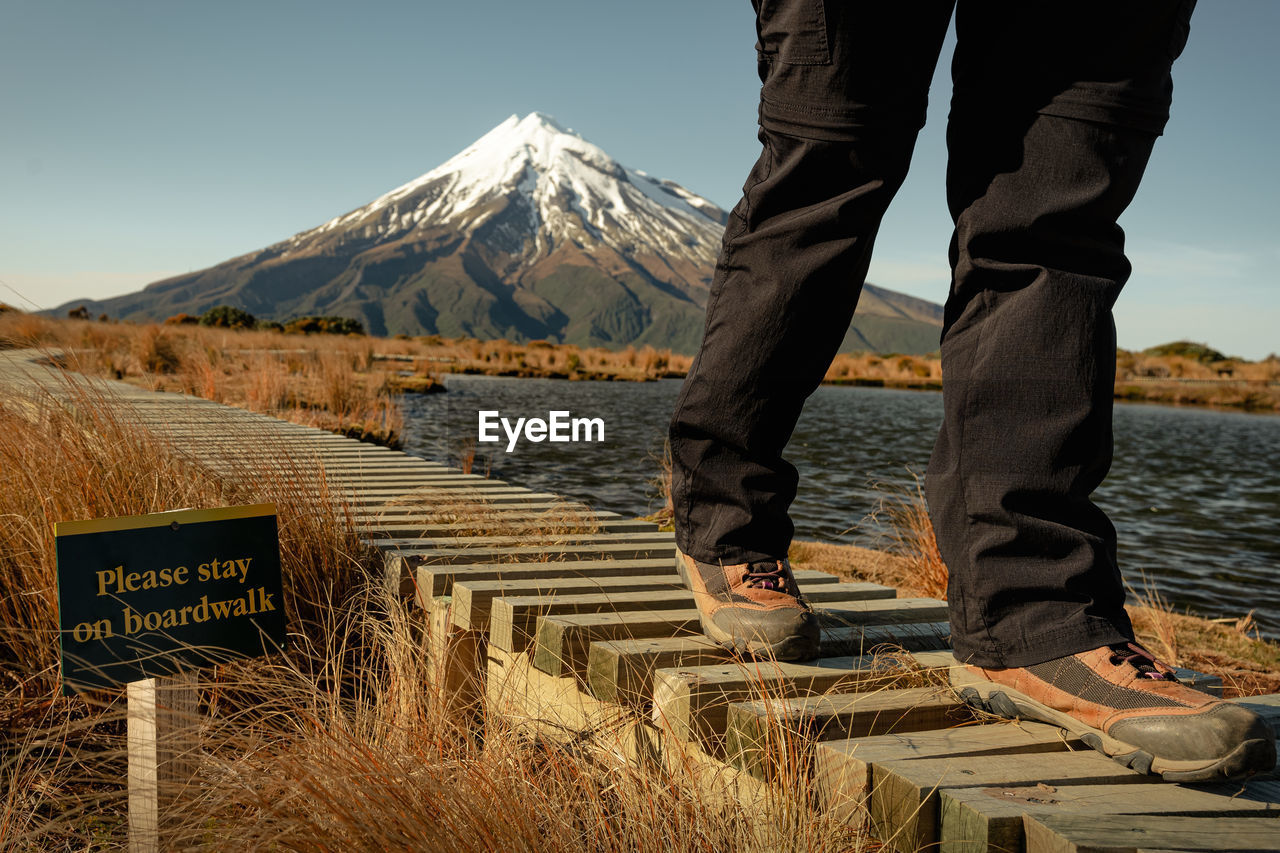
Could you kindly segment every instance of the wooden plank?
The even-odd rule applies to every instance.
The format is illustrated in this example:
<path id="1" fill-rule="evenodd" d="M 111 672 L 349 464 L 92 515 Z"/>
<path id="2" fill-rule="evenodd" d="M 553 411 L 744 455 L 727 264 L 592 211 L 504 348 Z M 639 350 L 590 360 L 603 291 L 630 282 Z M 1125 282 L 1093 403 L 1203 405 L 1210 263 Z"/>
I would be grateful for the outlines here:
<path id="1" fill-rule="evenodd" d="M 872 787 L 872 767 L 874 763 L 906 757 L 929 758 L 944 756 L 988 756 L 1011 753 L 1034 753 L 1055 752 L 1084 746 L 1080 741 L 1068 738 L 1060 728 L 1038 723 L 996 722 L 983 725 L 952 728 L 938 731 L 865 737 L 819 743 L 815 748 L 815 790 L 824 807 L 844 820 L 852 820 L 863 813 L 863 807 Z"/>
<path id="2" fill-rule="evenodd" d="M 352 493 L 409 498 L 421 496 L 424 489 L 439 490 L 461 490 L 474 491 L 478 494 L 503 493 L 522 493 L 530 490 L 497 481 L 427 480 L 421 477 L 377 477 L 363 473 L 344 476 L 332 476 L 325 472 L 323 481 L 332 491 L 345 494 Z"/>
<path id="3" fill-rule="evenodd" d="M 453 716 L 476 716 L 483 713 L 487 649 L 487 640 L 482 632 L 454 628 L 450 618 L 451 602 L 447 597 L 433 599 L 427 611 L 428 621 L 427 641 L 428 656 L 441 713 Z"/>
<path id="4" fill-rule="evenodd" d="M 1145 850 L 1210 851 L 1280 851 L 1280 828 L 1274 818 L 1219 816 L 1212 819 L 1179 816 L 1121 815 L 1085 815 L 1053 815 L 1024 818 L 1027 853 L 1137 853 Z"/>
<path id="5" fill-rule="evenodd" d="M 648 705 L 652 695 L 652 675 L 657 669 L 696 666 L 723 662 L 734 658 L 732 654 L 704 636 L 677 638 L 598 642 L 591 645 L 588 653 L 587 680 L 594 695 L 604 700 L 634 705 Z M 943 646 L 950 631 L 947 623 L 923 623 L 910 625 L 838 627 L 822 629 L 821 658 L 853 656 L 876 653 L 890 647 L 910 650 Z"/>
<path id="6" fill-rule="evenodd" d="M 517 599 L 506 597 L 494 605 L 491 627 L 495 642 L 505 649 L 519 651 L 525 649 L 532 638 L 535 620 L 538 616 L 607 611 L 612 608 L 620 611 L 642 609 L 678 609 L 695 607 L 693 594 L 680 583 L 674 588 L 653 592 L 649 594 L 639 592 L 618 594 L 570 595 L 555 594 Z M 814 585 L 806 594 L 815 607 L 831 607 L 842 613 L 847 608 L 859 607 L 862 602 L 855 599 L 862 596 L 876 596 L 882 599 L 894 591 L 876 584 L 856 583 L 827 583 Z M 647 603 L 641 599 L 648 594 Z"/>
<path id="7" fill-rule="evenodd" d="M 742 661 L 725 664 L 657 670 L 653 677 L 653 718 L 656 723 L 678 740 L 695 741 L 711 754 L 722 754 L 728 709 L 732 703 L 754 699 L 770 700 L 834 691 L 848 692 L 882 688 L 901 675 L 869 658 L 830 658 L 808 663 L 760 661 Z"/>
<path id="8" fill-rule="evenodd" d="M 535 532 L 530 533 L 465 536 L 451 536 L 373 539 L 372 544 L 384 550 L 400 550 L 407 545 L 419 549 L 430 547 L 442 548 L 461 547 L 489 547 L 525 544 L 531 547 L 555 548 L 572 545 L 584 546 L 610 544 L 661 545 L 671 542 L 671 534 L 654 531 L 590 532 Z"/>
<path id="9" fill-rule="evenodd" d="M 833 604 L 815 604 L 814 609 L 818 616 L 821 625 L 827 628 L 849 626 L 919 623 L 933 623 L 948 619 L 947 603 L 931 599 L 914 598 L 856 602 L 842 602 L 838 607 Z"/>
<path id="10" fill-rule="evenodd" d="M 653 765 L 692 788 L 705 806 L 721 803 L 728 807 L 756 807 L 772 801 L 763 784 L 704 754 L 691 745 L 665 742 L 651 724 L 613 703 L 603 703 L 581 692 L 576 679 L 554 677 L 531 667 L 527 654 L 511 654 L 491 648 L 488 673 L 489 701 L 514 727 L 554 741 L 573 740 L 575 749 L 600 751 L 611 767 L 620 757 L 630 762 Z M 761 838 L 762 843 L 751 849 L 778 849 L 783 840 L 775 836 Z"/>
<path id="11" fill-rule="evenodd" d="M 699 666 L 733 660 L 732 654 L 706 637 L 700 635 L 671 638 L 606 640 L 594 642 L 589 646 L 586 679 L 591 693 L 601 700 L 634 706 L 647 704 L 651 699 L 653 674 L 657 669 Z"/>
<path id="12" fill-rule="evenodd" d="M 266 467 L 288 468 L 301 457 L 335 471 L 362 470 L 396 472 L 402 471 L 429 476 L 480 476 L 465 474 L 459 469 L 409 455 L 372 451 L 363 448 L 331 449 L 315 447 L 289 436 L 265 438 L 266 449 L 258 451 L 248 451 L 232 455 L 237 447 L 242 447 L 240 438 L 221 445 L 217 442 L 203 441 L 201 448 L 187 448 L 188 455 L 230 463 L 249 462 Z"/>
<path id="13" fill-rule="evenodd" d="M 583 505 L 569 504 L 560 500 L 512 501 L 459 501 L 443 501 L 431 504 L 403 505 L 390 504 L 372 507 L 352 508 L 350 513 L 353 523 L 360 524 L 389 522 L 408 523 L 420 518 L 442 520 L 451 516 L 457 519 L 477 524 L 491 518 L 499 520 L 507 515 L 557 512 L 557 511 L 589 516 L 593 513 Z"/>
<path id="14" fill-rule="evenodd" d="M 673 574 L 676 584 L 663 588 L 652 588 L 644 591 L 557 595 L 514 596 L 498 598 L 492 602 L 489 626 L 491 641 L 496 647 L 513 652 L 524 651 L 533 641 L 537 620 L 543 616 L 590 613 L 685 609 L 692 606 L 692 597 L 688 590 L 678 586 L 679 578 Z"/>
<path id="15" fill-rule="evenodd" d="M 440 523 L 438 516 L 422 515 L 418 523 L 356 523 L 362 533 L 372 541 L 395 537 L 402 539 L 437 537 L 473 530 L 482 525 L 490 524 L 501 529 L 524 532 L 528 535 L 535 535 L 549 524 L 567 525 L 571 523 L 561 517 L 540 513 L 516 513 L 491 514 L 487 518 Z M 612 514 L 596 513 L 579 519 L 582 525 L 593 532 L 610 533 L 645 532 L 653 526 L 648 522 L 618 517 Z"/>
<path id="16" fill-rule="evenodd" d="M 517 486 L 505 485 L 494 487 L 474 487 L 465 483 L 454 486 L 433 487 L 428 494 L 419 489 L 406 489 L 387 501 L 388 506 L 410 511 L 434 510 L 438 506 L 466 505 L 474 509 L 482 509 L 489 506 L 525 502 L 548 503 L 559 506 L 586 506 L 552 493 L 535 491 Z"/>
<path id="17" fill-rule="evenodd" d="M 591 642 L 595 639 L 614 639 L 610 637 L 595 638 L 574 625 L 551 625 L 543 635 L 539 621 L 539 637 L 534 653 L 536 664 L 543 671 L 558 675 L 574 672 L 583 676 L 589 664 Z M 830 606 L 840 608 L 848 605 L 856 606 L 859 602 L 844 601 L 849 595 L 847 585 L 838 583 L 836 576 L 810 569 L 796 570 L 796 580 L 804 584 L 809 598 L 823 598 L 829 596 L 842 600 Z M 651 663 L 636 659 L 634 667 L 629 667 L 637 679 L 648 680 L 655 669 L 660 669 L 655 663 L 663 658 L 659 656 Z M 677 634 L 640 634 L 631 636 L 645 639 L 674 637 L 685 632 L 679 630 Z M 840 642 L 847 646 L 847 634 L 839 634 L 844 628 L 837 628 L 832 647 L 836 648 Z M 633 684 L 624 690 L 634 696 L 637 688 L 643 689 L 644 701 L 648 701 L 649 690 L 638 684 Z M 864 588 L 857 584 L 851 594 L 882 594 L 875 590 Z M 680 652 L 675 660 L 684 660 Z M 823 636 L 827 636 L 827 629 L 823 629 Z"/>
<path id="18" fill-rule="evenodd" d="M 823 626 L 821 646 L 823 656 L 868 655 L 900 649 L 911 652 L 945 649 L 949 646 L 950 627 L 946 621 L 886 625 L 834 626 Z"/>
<path id="19" fill-rule="evenodd" d="M 499 597 L 525 597 L 539 595 L 592 593 L 605 595 L 624 592 L 640 592 L 646 590 L 667 590 L 682 586 L 680 579 L 673 568 L 668 575 L 607 578 L 542 578 L 506 580 L 455 581 L 452 588 L 454 624 L 461 628 L 483 630 L 488 627 L 492 602 Z"/>
<path id="20" fill-rule="evenodd" d="M 437 595 L 449 594 L 455 581 L 512 580 L 525 580 L 537 578 L 666 576 L 674 572 L 673 562 L 667 558 L 627 560 L 581 560 L 562 563 L 545 561 L 454 565 L 424 565 L 420 555 L 405 555 L 401 552 L 392 552 L 385 557 L 387 575 L 395 578 L 403 585 L 406 578 L 415 578 L 408 582 L 409 592 L 418 589 L 421 603 Z"/>
<path id="21" fill-rule="evenodd" d="M 554 496 L 547 493 L 536 493 L 520 487 L 502 486 L 461 485 L 454 487 L 441 487 L 429 493 L 410 488 L 375 488 L 363 489 L 358 492 L 340 492 L 334 489 L 334 498 L 350 504 L 366 507 L 377 504 L 394 502 L 401 505 L 417 502 L 434 501 L 442 497 L 463 497 L 476 500 L 546 499 Z"/>
<path id="22" fill-rule="evenodd" d="M 1280 804 L 1274 799 L 1275 792 L 1257 783 L 1242 786 L 1238 784 L 1193 788 L 1154 780 L 1147 784 L 1055 786 L 1041 783 L 1026 787 L 984 787 L 943 789 L 939 792 L 940 812 L 940 850 L 949 853 L 991 849 L 1020 853 L 1025 850 L 1023 815 L 1037 819 L 1057 815 L 1127 815 L 1150 814 L 1214 817 L 1221 816 L 1280 816 Z"/>
<path id="23" fill-rule="evenodd" d="M 345 482 L 353 483 L 367 490 L 407 497 L 431 497 L 441 492 L 456 491 L 473 491 L 484 494 L 518 492 L 527 492 L 531 490 L 499 480 L 461 475 L 439 476 L 408 475 L 392 477 L 367 476 L 361 472 L 347 478 L 330 479 L 327 475 L 327 481 L 337 486 Z"/>
<path id="24" fill-rule="evenodd" d="M 972 715 L 967 706 L 947 690 L 936 687 L 909 687 L 848 694 L 829 694 L 809 697 L 760 699 L 732 704 L 726 711 L 726 753 L 730 764 L 761 778 L 775 777 L 781 763 L 811 765 L 813 748 L 817 741 L 865 737 L 890 733 L 931 730 L 971 720 Z"/>
<path id="25" fill-rule="evenodd" d="M 820 620 L 829 625 L 848 625 L 850 620 L 862 620 L 860 624 L 897 621 L 930 621 L 937 615 L 937 607 L 927 599 L 874 599 L 870 601 L 849 601 L 850 594 L 879 594 L 879 589 L 867 589 L 864 584 L 852 584 L 852 592 L 846 592 L 847 584 L 815 585 L 807 594 Z M 522 651 L 534 636 L 534 621 L 540 615 L 559 615 L 578 612 L 602 612 L 612 607 L 608 596 L 578 597 L 557 597 L 529 599 L 515 603 L 506 599 L 494 606 L 490 627 L 500 648 Z M 618 598 L 618 610 L 681 610 L 682 606 L 691 608 L 694 599 L 688 589 L 679 589 L 666 593 L 654 594 L 648 605 L 641 606 L 637 593 L 627 593 Z M 548 663 L 558 673 L 564 659 L 559 657 L 559 649 L 550 649 L 550 653 L 535 657 Z M 823 601 L 829 597 L 836 601 Z"/>
<path id="26" fill-rule="evenodd" d="M 939 790 L 960 787 L 1027 787 L 1041 783 L 1054 786 L 1097 784 L 1117 785 L 1144 783 L 1152 778 L 1130 769 L 1097 752 L 1087 750 L 1057 754 L 1048 762 L 1042 755 L 952 756 L 937 758 L 887 760 L 873 763 L 869 810 L 873 833 L 902 853 L 911 853 L 939 842 Z"/>
<path id="27" fill-rule="evenodd" d="M 1277 735 L 1280 739 L 1280 693 L 1246 697 L 1238 697 L 1228 700 L 1244 705 L 1252 710 L 1271 724 Z"/>
<path id="28" fill-rule="evenodd" d="M 700 630 L 699 612 L 692 608 L 672 611 L 641 611 L 629 613 L 605 613 L 542 617 L 538 621 L 534 652 L 534 664 L 540 671 L 555 676 L 568 676 L 582 671 L 586 664 L 588 647 L 593 642 L 603 640 L 665 638 L 697 634 Z"/>
<path id="29" fill-rule="evenodd" d="M 361 458 L 354 456 L 340 457 L 322 452 L 298 454 L 296 445 L 289 441 L 283 450 L 291 455 L 282 459 L 280 450 L 259 454 L 243 454 L 229 458 L 230 449 L 211 453 L 191 453 L 185 454 L 225 467 L 236 467 L 248 463 L 267 470 L 289 471 L 303 464 L 321 469 L 327 478 L 348 476 L 411 477 L 437 478 L 464 476 L 460 470 L 409 457 L 400 460 Z"/>
<path id="30" fill-rule="evenodd" d="M 631 544 L 616 544 L 605 543 L 596 545 L 552 545 L 432 548 L 419 546 L 406 546 L 398 549 L 399 554 L 416 556 L 441 563 L 460 564 L 478 564 L 504 561 L 517 562 L 542 559 L 549 561 L 591 560 L 600 559 L 629 560 L 664 557 L 670 562 L 675 552 L 675 543 Z"/>
<path id="31" fill-rule="evenodd" d="M 615 705 L 600 702 L 579 690 L 575 680 L 552 677 L 533 668 L 527 655 L 507 652 L 491 646 L 488 659 L 487 692 L 491 710 L 501 713 L 518 728 L 528 729 L 557 740 L 570 739 L 587 730 L 603 734 L 610 731 L 624 732 L 638 721 Z M 633 751 L 624 745 L 624 754 Z"/>

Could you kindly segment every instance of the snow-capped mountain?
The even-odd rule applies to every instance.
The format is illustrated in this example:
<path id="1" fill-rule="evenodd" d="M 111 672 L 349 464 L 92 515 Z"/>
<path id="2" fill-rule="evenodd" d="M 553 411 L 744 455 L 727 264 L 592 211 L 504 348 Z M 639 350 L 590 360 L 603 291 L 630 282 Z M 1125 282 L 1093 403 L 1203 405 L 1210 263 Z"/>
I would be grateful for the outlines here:
<path id="1" fill-rule="evenodd" d="M 528 263 L 572 242 L 588 248 L 601 245 L 619 252 L 635 252 L 639 245 L 673 261 L 704 265 L 713 260 L 727 216 L 718 206 L 678 185 L 620 165 L 598 147 L 556 124 L 551 117 L 535 112 L 521 119 L 514 115 L 442 165 L 354 211 L 294 237 L 289 243 L 302 247 L 336 230 L 365 239 L 395 240 L 422 226 L 450 226 L 469 236 L 484 228 L 484 237 Z"/>
<path id="2" fill-rule="evenodd" d="M 561 252 L 610 274 L 633 267 L 687 294 L 698 304 L 726 221 L 726 213 L 711 202 L 675 184 L 620 165 L 597 146 L 562 128 L 551 117 L 535 112 L 521 119 L 513 115 L 441 166 L 357 209 L 282 243 L 284 256 L 324 249 L 413 241 L 446 229 L 483 253 L 496 274 L 507 284 L 527 285 L 547 271 L 543 260 Z"/>
<path id="3" fill-rule="evenodd" d="M 596 146 L 536 111 L 522 118 L 513 115 L 448 161 L 361 207 L 269 247 L 204 270 L 152 284 L 138 293 L 90 305 L 91 310 L 127 319 L 160 319 L 181 312 L 198 314 L 217 304 L 234 304 L 264 318 L 284 319 L 304 314 L 336 314 L 360 319 L 371 332 L 541 339 L 606 346 L 646 343 L 688 352 L 696 348 L 713 268 L 727 214 L 714 204 L 677 184 L 622 165 Z M 851 347 L 921 351 L 935 348 L 941 310 L 934 305 L 869 287 L 861 314 L 879 316 L 870 325 L 895 331 L 894 343 L 879 344 L 855 329 Z M 919 339 L 904 344 L 904 331 Z"/>

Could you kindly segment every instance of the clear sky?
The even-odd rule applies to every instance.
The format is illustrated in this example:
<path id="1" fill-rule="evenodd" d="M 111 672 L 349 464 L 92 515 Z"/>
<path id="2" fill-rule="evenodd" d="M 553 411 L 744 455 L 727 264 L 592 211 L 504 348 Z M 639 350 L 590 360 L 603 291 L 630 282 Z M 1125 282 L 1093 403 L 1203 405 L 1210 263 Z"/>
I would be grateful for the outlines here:
<path id="1" fill-rule="evenodd" d="M 512 113 L 548 112 L 627 165 L 680 183 L 725 207 L 731 206 L 756 155 L 754 29 L 748 0 L 498 0 L 386 2 L 130 0 L 2 0 L 0 42 L 0 300 L 28 308 L 129 292 L 159 278 L 208 266 L 277 241 L 356 207 L 438 165 Z M 1116 310 L 1120 345 L 1133 349 L 1186 337 L 1250 359 L 1280 351 L 1280 243 L 1275 205 L 1280 193 L 1280 96 L 1280 3 L 1273 0 L 1200 0 L 1187 49 L 1175 67 L 1174 113 L 1137 200 L 1122 219 L 1135 272 Z M 950 39 L 933 85 L 930 120 L 916 149 L 912 173 L 884 223 L 869 280 L 941 303 L 946 296 L 949 225 L 943 194 Z"/>

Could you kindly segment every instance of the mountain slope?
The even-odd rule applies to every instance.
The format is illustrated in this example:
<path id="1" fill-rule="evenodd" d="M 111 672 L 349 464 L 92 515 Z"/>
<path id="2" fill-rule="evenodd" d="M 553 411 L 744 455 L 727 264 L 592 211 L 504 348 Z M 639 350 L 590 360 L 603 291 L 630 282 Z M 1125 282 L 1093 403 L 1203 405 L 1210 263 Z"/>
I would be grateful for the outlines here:
<path id="1" fill-rule="evenodd" d="M 91 311 L 131 320 L 158 320 L 179 312 L 198 314 L 217 304 L 233 304 L 263 318 L 282 319 L 303 314 L 336 314 L 360 319 L 371 332 L 550 340 L 588 345 L 650 344 L 690 353 L 697 348 L 713 265 L 727 215 L 714 204 L 678 185 L 618 164 L 602 150 L 537 112 L 522 119 L 512 116 L 447 162 L 357 209 L 269 247 L 196 272 L 157 282 L 134 294 L 87 304 Z M 845 348 L 918 352 L 936 349 L 941 307 L 868 285 Z"/>

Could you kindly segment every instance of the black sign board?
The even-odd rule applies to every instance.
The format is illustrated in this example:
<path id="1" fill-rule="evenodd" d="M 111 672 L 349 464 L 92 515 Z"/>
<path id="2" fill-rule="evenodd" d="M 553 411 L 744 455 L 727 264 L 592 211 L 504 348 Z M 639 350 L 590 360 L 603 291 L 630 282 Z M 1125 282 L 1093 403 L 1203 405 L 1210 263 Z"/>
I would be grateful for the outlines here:
<path id="1" fill-rule="evenodd" d="M 59 593 L 61 655 L 64 692 L 112 686 L 236 658 L 257 656 L 283 647 L 285 632 L 275 506 L 271 504 L 203 510 L 185 510 L 132 517 L 56 523 L 55 528 Z"/>

